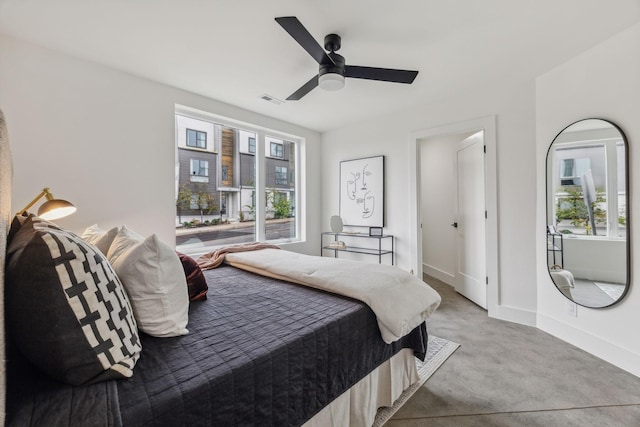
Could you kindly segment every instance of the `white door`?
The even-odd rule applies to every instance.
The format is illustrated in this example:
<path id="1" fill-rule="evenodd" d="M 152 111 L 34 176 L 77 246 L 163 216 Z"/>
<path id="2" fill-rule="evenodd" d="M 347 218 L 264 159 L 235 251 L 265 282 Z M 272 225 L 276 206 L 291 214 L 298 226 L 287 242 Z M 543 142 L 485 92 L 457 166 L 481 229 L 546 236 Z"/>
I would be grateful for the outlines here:
<path id="1" fill-rule="evenodd" d="M 455 282 L 456 291 L 483 308 L 487 309 L 486 260 L 486 249 L 485 184 L 484 135 L 481 131 L 457 143 L 456 157 L 457 175 L 457 218 L 453 226 L 457 226 L 457 252 Z"/>

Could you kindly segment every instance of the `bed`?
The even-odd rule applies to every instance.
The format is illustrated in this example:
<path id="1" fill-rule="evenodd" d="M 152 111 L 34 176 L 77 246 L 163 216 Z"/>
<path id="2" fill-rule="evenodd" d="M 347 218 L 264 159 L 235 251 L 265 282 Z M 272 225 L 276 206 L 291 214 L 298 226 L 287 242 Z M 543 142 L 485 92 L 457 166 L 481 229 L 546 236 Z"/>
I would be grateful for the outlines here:
<path id="1" fill-rule="evenodd" d="M 55 322 L 64 323 L 69 316 L 61 312 L 47 319 L 46 306 L 34 316 L 25 314 L 25 306 L 7 305 L 7 316 L 6 371 L 0 378 L 6 385 L 6 425 L 107 426 L 201 425 L 222 426 L 372 425 L 377 407 L 388 406 L 412 383 L 418 379 L 414 361 L 426 354 L 427 334 L 424 318 L 386 343 L 375 304 L 283 279 L 282 273 L 266 275 L 225 264 L 203 272 L 208 286 L 207 298 L 189 301 L 187 310 L 188 324 L 171 336 L 148 335 L 144 320 L 136 320 L 141 331 L 125 338 L 132 350 L 98 376 L 83 376 L 70 369 L 60 369 L 52 362 L 60 351 L 62 363 L 76 355 L 66 347 L 47 351 L 37 348 L 30 354 L 31 339 Z M 0 111 L 0 160 L 3 164 L 0 186 L 3 212 L 0 233 L 7 231 L 11 213 L 7 206 L 10 179 L 7 136 Z M 7 270 L 8 289 L 5 294 L 9 301 L 16 301 L 15 280 L 24 276 L 14 274 L 16 251 L 11 249 Z M 57 304 L 58 295 L 37 289 L 23 297 L 37 305 Z M 40 224 L 33 218 L 34 227 L 47 226 L 54 236 L 75 236 L 52 225 Z M 117 331 L 122 336 L 123 328 L 136 329 L 135 324 L 124 321 Z M 95 248 L 83 242 L 78 245 L 83 252 Z M 128 294 L 135 313 L 136 297 L 127 289 Z M 5 237 L 0 235 L 0 251 L 5 252 Z M 23 269 L 30 273 L 35 267 L 30 264 Z M 86 255 L 87 260 L 97 259 L 98 255 Z M 27 334 L 22 331 L 23 323 L 28 325 Z M 392 315 L 398 310 L 386 308 Z M 55 346 L 57 339 L 48 342 Z"/>

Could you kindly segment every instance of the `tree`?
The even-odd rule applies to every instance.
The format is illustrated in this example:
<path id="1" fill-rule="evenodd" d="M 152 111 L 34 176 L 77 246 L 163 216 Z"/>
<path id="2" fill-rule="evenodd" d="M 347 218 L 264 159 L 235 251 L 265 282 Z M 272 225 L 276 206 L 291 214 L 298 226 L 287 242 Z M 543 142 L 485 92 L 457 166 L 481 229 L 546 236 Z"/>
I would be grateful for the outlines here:
<path id="1" fill-rule="evenodd" d="M 591 225 L 589 218 L 587 207 L 585 203 L 583 192 L 581 187 L 562 187 L 558 190 L 567 194 L 563 196 L 558 197 L 556 208 L 556 216 L 557 222 L 564 220 L 569 220 L 574 227 L 585 227 L 585 234 L 592 234 Z M 606 224 L 606 210 L 601 208 L 600 204 L 606 201 L 603 189 L 597 189 L 596 194 L 597 194 L 596 201 L 592 202 L 592 207 L 595 224 Z"/>
<path id="2" fill-rule="evenodd" d="M 274 218 L 278 219 L 281 218 L 287 218 L 291 216 L 292 206 L 291 202 L 286 195 L 276 191 L 275 189 L 270 189 L 267 195 L 267 202 L 271 201 L 271 205 L 274 213 Z"/>
<path id="3" fill-rule="evenodd" d="M 213 194 L 209 192 L 207 186 L 201 183 L 193 183 L 189 184 L 183 184 L 180 189 L 176 201 L 176 205 L 178 209 L 179 219 L 181 223 L 181 209 L 191 209 L 199 211 L 201 218 L 201 223 L 204 223 L 204 215 L 210 213 L 216 209 L 217 207 L 215 198 Z"/>
<path id="4" fill-rule="evenodd" d="M 177 195 L 176 202 L 177 213 L 179 218 L 179 223 L 182 223 L 181 215 L 182 213 L 182 209 L 190 209 L 191 198 L 193 193 L 191 189 L 189 188 L 187 184 L 183 184 L 180 188 Z"/>
<path id="5" fill-rule="evenodd" d="M 200 212 L 201 218 L 201 223 L 205 222 L 204 221 L 204 215 L 212 212 L 217 209 L 215 197 L 210 193 L 205 185 L 201 183 L 195 183 L 194 186 L 195 188 L 192 193 L 191 198 L 191 204 L 197 206 L 197 210 Z"/>
<path id="6" fill-rule="evenodd" d="M 256 209 L 255 200 L 255 190 L 253 190 L 251 196 L 251 204 L 244 205 L 244 207 L 248 209 L 252 220 L 255 220 Z"/>

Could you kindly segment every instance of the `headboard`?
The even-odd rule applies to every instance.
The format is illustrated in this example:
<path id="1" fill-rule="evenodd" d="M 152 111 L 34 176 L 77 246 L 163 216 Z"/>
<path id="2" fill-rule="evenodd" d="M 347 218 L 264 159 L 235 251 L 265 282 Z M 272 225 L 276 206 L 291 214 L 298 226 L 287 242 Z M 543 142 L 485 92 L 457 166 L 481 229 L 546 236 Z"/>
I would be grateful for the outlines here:
<path id="1" fill-rule="evenodd" d="M 5 119 L 0 109 L 0 425 L 4 425 L 5 421 L 6 383 L 4 320 L 4 275 L 7 231 L 10 224 L 12 215 L 11 206 L 11 199 L 12 179 L 13 173 L 11 156 Z"/>

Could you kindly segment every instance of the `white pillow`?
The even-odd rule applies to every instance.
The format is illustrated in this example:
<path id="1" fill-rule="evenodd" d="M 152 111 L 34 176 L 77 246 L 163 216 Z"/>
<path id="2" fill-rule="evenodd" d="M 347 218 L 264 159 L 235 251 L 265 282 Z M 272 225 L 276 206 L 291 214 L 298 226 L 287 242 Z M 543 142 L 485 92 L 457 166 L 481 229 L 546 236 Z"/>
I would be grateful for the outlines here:
<path id="1" fill-rule="evenodd" d="M 100 228 L 97 224 L 93 224 L 85 229 L 85 230 L 80 237 L 86 242 L 91 244 L 106 233 L 106 231 Z"/>
<path id="2" fill-rule="evenodd" d="M 85 229 L 85 230 L 81 236 L 82 239 L 88 243 L 91 244 L 97 248 L 106 256 L 111 245 L 114 239 L 118 232 L 118 228 L 114 227 L 107 231 L 104 230 L 97 226 L 97 223 Z"/>
<path id="3" fill-rule="evenodd" d="M 138 326 L 144 332 L 155 337 L 169 337 L 187 334 L 189 300 L 185 274 L 181 263 L 174 249 L 159 240 L 155 233 L 144 240 L 136 233 L 122 226 L 112 244 L 107 256 L 128 294 Z"/>
<path id="4" fill-rule="evenodd" d="M 117 232 L 109 249 L 107 255 L 108 260 L 112 264 L 135 244 L 143 241 L 144 237 L 123 225 Z"/>

